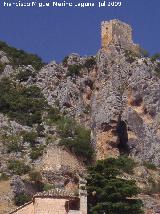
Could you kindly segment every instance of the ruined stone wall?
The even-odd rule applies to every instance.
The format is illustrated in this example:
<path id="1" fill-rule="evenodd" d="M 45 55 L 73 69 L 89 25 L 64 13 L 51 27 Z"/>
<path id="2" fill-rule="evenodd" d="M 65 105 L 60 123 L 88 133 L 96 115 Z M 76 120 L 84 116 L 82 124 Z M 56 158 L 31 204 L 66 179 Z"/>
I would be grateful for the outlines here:
<path id="1" fill-rule="evenodd" d="M 139 46 L 138 46 L 133 43 L 132 36 L 132 29 L 129 25 L 118 20 L 112 20 L 110 21 L 103 21 L 101 24 L 101 39 L 102 47 L 103 49 L 107 49 L 109 46 L 110 45 L 117 45 L 123 48 L 128 50 L 132 49 L 135 51 L 137 51 L 139 48 Z"/>
<path id="2" fill-rule="evenodd" d="M 43 213 L 48 214 L 67 214 L 66 210 L 65 209 L 65 204 L 67 200 L 65 199 L 61 199 L 45 198 L 36 198 L 34 204 L 35 211 L 34 214 L 45 214 Z"/>
<path id="3" fill-rule="evenodd" d="M 111 22 L 104 22 L 106 21 L 102 22 L 101 27 L 101 36 L 102 48 L 104 48 L 108 47 L 109 44 L 113 41 L 112 32 L 112 24 L 109 23 Z"/>
<path id="4" fill-rule="evenodd" d="M 66 150 L 56 146 L 52 146 L 52 148 L 50 144 L 47 150 L 46 154 L 44 154 L 42 161 L 42 166 L 41 166 L 43 171 L 55 171 L 59 170 L 64 166 L 71 166 L 69 167 L 73 170 L 78 170 L 76 169 L 83 170 L 83 167 L 77 158 L 71 153 L 67 151 Z M 65 156 L 65 160 L 64 158 Z"/>

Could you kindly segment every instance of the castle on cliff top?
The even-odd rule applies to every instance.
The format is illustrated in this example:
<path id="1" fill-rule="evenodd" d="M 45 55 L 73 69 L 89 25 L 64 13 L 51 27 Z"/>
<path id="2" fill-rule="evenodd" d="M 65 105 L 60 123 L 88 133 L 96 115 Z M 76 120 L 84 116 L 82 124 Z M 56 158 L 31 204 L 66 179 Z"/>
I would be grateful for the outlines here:
<path id="1" fill-rule="evenodd" d="M 114 45 L 114 46 L 118 46 L 126 50 L 131 50 L 137 52 L 139 52 L 139 45 L 134 44 L 132 38 L 132 30 L 131 26 L 119 20 L 115 19 L 113 20 L 107 21 L 103 21 L 101 24 L 101 43 L 102 49 L 106 49 L 107 50 L 109 46 Z"/>

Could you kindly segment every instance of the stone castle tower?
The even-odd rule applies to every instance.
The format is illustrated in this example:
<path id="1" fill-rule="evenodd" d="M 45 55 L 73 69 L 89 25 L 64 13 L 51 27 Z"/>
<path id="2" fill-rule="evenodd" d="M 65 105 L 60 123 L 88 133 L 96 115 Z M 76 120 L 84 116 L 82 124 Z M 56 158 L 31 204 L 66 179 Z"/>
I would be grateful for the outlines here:
<path id="1" fill-rule="evenodd" d="M 133 43 L 132 36 L 132 27 L 127 24 L 118 20 L 114 19 L 115 20 L 107 21 L 103 21 L 101 24 L 101 43 L 102 49 L 108 49 L 109 46 L 114 45 L 114 46 L 116 45 L 122 48 L 127 50 L 131 50 L 131 49 L 136 52 L 139 50 L 139 46 Z"/>

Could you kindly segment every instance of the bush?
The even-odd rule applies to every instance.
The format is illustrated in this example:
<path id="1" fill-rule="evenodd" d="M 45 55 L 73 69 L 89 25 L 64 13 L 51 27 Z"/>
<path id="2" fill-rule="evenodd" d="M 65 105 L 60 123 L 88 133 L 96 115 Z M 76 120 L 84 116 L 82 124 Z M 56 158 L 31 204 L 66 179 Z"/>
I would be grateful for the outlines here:
<path id="1" fill-rule="evenodd" d="M 57 137 L 53 135 L 49 135 L 48 137 L 47 135 L 46 143 L 47 145 L 50 144 L 54 143 L 57 139 Z"/>
<path id="2" fill-rule="evenodd" d="M 91 56 L 93 57 L 88 58 L 85 63 L 84 66 L 85 67 L 88 69 L 90 69 L 94 66 L 96 65 L 96 61 L 95 57 Z"/>
<path id="3" fill-rule="evenodd" d="M 37 128 L 36 129 L 37 133 L 39 137 L 44 137 L 46 135 L 44 133 L 45 129 L 43 125 L 38 124 Z"/>
<path id="4" fill-rule="evenodd" d="M 62 62 L 62 63 L 65 68 L 68 64 L 67 65 L 68 59 L 70 57 L 67 56 L 65 57 L 64 58 Z"/>
<path id="5" fill-rule="evenodd" d="M 76 123 L 73 119 L 70 119 L 66 117 L 62 116 L 58 121 L 57 119 L 57 128 L 59 131 L 62 138 L 66 138 L 73 137 L 75 135 L 75 131 Z"/>
<path id="6" fill-rule="evenodd" d="M 7 43 L 1 41 L 0 44 L 0 49 L 6 53 L 7 53 L 7 55 L 11 58 L 11 62 L 15 67 L 19 67 L 17 66 L 23 65 L 27 66 L 28 65 L 32 65 L 36 70 L 40 70 L 44 64 L 41 58 L 38 56 L 34 54 L 30 54 L 22 50 L 17 49 L 13 47 L 8 46 L 8 44 L 5 44 Z"/>
<path id="7" fill-rule="evenodd" d="M 26 131 L 22 132 L 23 140 L 23 142 L 27 142 L 30 143 L 31 146 L 34 146 L 36 144 L 36 140 L 38 136 L 38 134 L 37 133 L 32 131 L 33 132 L 29 132 Z"/>
<path id="8" fill-rule="evenodd" d="M 149 56 L 149 52 L 146 50 L 140 47 L 140 54 L 141 52 L 142 56 L 147 57 Z"/>
<path id="9" fill-rule="evenodd" d="M 139 188 L 136 185 L 134 181 L 130 180 L 125 180 L 118 177 L 121 173 L 118 167 L 118 166 L 111 164 L 114 163 L 113 159 L 107 159 L 105 160 L 98 161 L 96 165 L 88 169 L 87 189 L 88 193 L 88 213 L 91 214 L 98 214 L 102 213 L 113 214 L 129 214 L 127 213 L 134 214 L 140 214 L 144 213 L 142 210 L 142 201 L 137 198 L 137 196 L 140 192 Z M 118 163 L 122 161 L 120 160 L 119 159 Z M 124 167 L 125 168 L 128 166 Z"/>
<path id="10" fill-rule="evenodd" d="M 68 68 L 67 76 L 71 76 L 71 77 L 75 76 L 79 76 L 80 75 L 80 71 L 82 67 L 81 65 L 75 64 L 73 65 L 69 65 Z"/>
<path id="11" fill-rule="evenodd" d="M 4 113 L 13 118 L 24 125 L 32 126 L 34 124 L 43 122 L 42 121 L 42 114 L 44 110 L 47 106 L 46 102 L 42 96 L 39 89 L 37 87 L 33 86 L 26 88 L 22 86 L 18 86 L 12 82 L 7 78 L 2 78 L 0 82 L 0 112 Z"/>
<path id="12" fill-rule="evenodd" d="M 150 188 L 148 193 L 151 194 L 159 194 L 160 190 L 160 182 L 158 183 L 154 182 L 151 184 L 151 188 Z"/>
<path id="13" fill-rule="evenodd" d="M 59 109 L 55 108 L 51 107 L 53 108 L 50 108 L 48 112 L 48 116 L 49 122 L 54 123 L 61 119 L 61 117 Z"/>
<path id="14" fill-rule="evenodd" d="M 15 142 L 7 144 L 7 151 L 8 153 L 15 152 L 21 152 L 23 148 L 21 144 L 17 142 Z"/>
<path id="15" fill-rule="evenodd" d="M 20 206 L 23 205 L 28 202 L 32 200 L 30 199 L 32 199 L 30 195 L 23 193 L 21 193 L 17 195 L 14 197 L 14 202 L 16 206 Z"/>
<path id="16" fill-rule="evenodd" d="M 160 60 L 160 53 L 158 53 L 154 54 L 151 58 L 151 61 L 154 62 L 157 60 Z"/>
<path id="17" fill-rule="evenodd" d="M 145 189 L 143 191 L 144 193 L 149 195 L 152 194 L 150 195 L 155 194 L 156 194 L 160 192 L 160 182 L 158 181 L 159 182 L 156 181 L 150 176 L 148 179 L 149 186 Z"/>
<path id="18" fill-rule="evenodd" d="M 5 181 L 9 179 L 9 176 L 4 173 L 0 173 L 0 181 Z"/>
<path id="19" fill-rule="evenodd" d="M 7 151 L 8 153 L 15 152 L 21 152 L 23 148 L 22 143 L 21 145 L 21 140 L 19 135 L 8 135 L 10 136 L 6 136 L 5 135 L 4 140 L 6 143 Z"/>
<path id="20" fill-rule="evenodd" d="M 155 164 L 148 162 L 144 162 L 143 165 L 147 168 L 152 170 L 156 170 L 157 168 Z"/>
<path id="21" fill-rule="evenodd" d="M 158 63 L 155 69 L 155 72 L 158 74 L 160 74 L 160 63 Z"/>
<path id="22" fill-rule="evenodd" d="M 29 69 L 25 70 L 23 70 L 19 71 L 19 72 L 16 76 L 17 79 L 21 82 L 23 82 L 28 81 L 29 77 L 30 77 L 34 78 L 36 75 L 34 72 Z"/>
<path id="23" fill-rule="evenodd" d="M 30 152 L 30 157 L 32 160 L 36 160 L 37 159 L 41 156 L 43 155 L 43 153 L 45 146 L 41 146 L 37 147 L 33 147 L 31 153 Z"/>
<path id="24" fill-rule="evenodd" d="M 133 52 L 129 50 L 126 50 L 125 53 L 126 61 L 131 64 L 132 63 L 136 60 L 137 55 Z"/>
<path id="25" fill-rule="evenodd" d="M 30 171 L 30 167 L 23 162 L 24 161 L 14 160 L 9 160 L 8 163 L 8 169 L 11 170 L 13 174 L 20 175 L 28 173 Z"/>
<path id="26" fill-rule="evenodd" d="M 55 188 L 56 187 L 52 184 L 44 184 L 43 189 L 43 191 L 48 191 Z"/>
<path id="27" fill-rule="evenodd" d="M 0 63 L 0 74 L 2 74 L 4 70 L 5 66 L 4 64 Z"/>
<path id="28" fill-rule="evenodd" d="M 21 94 L 25 96 L 25 97 L 32 98 L 36 98 L 34 99 L 38 98 L 41 98 L 43 102 L 43 96 L 40 90 L 37 86 L 32 85 L 33 86 L 28 87 L 25 87 L 21 88 Z"/>
<path id="29" fill-rule="evenodd" d="M 76 122 L 67 118 L 63 118 L 63 120 L 59 124 L 59 128 L 61 135 L 62 138 L 60 142 L 60 145 L 63 145 L 72 152 L 73 152 L 78 156 L 82 157 L 89 161 L 91 161 L 93 154 L 93 150 L 90 141 L 90 130 L 88 130 L 81 126 L 76 124 Z"/>
<path id="30" fill-rule="evenodd" d="M 36 171 L 31 171 L 29 174 L 30 179 L 31 181 L 40 182 L 42 181 L 42 177 L 40 172 Z"/>

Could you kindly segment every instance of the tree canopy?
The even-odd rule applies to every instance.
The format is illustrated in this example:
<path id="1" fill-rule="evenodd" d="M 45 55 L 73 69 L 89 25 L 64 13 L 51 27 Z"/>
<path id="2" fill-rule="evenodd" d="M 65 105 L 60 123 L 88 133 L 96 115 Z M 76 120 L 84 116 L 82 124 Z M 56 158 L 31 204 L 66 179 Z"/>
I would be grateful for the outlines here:
<path id="1" fill-rule="evenodd" d="M 87 181 L 88 201 L 88 213 L 91 214 L 143 214 L 142 205 L 142 201 L 136 197 L 139 192 L 139 188 L 136 186 L 135 181 L 122 179 L 120 176 L 122 172 L 125 168 L 125 162 L 124 167 L 120 169 L 118 162 L 122 163 L 121 158 L 115 159 L 112 158 L 104 160 L 98 161 L 96 165 L 89 168 L 88 173 L 89 173 Z"/>

